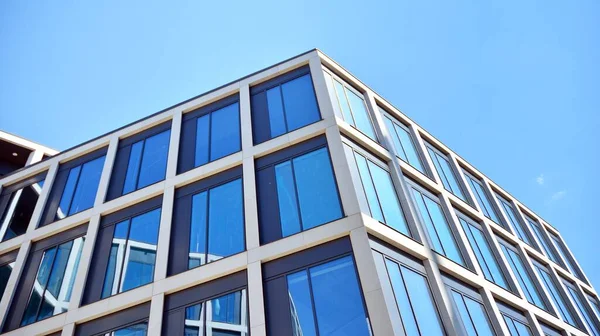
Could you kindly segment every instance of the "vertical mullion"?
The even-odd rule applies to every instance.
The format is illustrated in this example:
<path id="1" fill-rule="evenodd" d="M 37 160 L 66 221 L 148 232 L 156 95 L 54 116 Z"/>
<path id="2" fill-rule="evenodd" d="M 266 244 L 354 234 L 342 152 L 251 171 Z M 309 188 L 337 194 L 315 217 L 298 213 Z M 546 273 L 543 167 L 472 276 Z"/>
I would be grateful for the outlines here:
<path id="1" fill-rule="evenodd" d="M 134 191 L 138 190 L 138 185 L 141 171 L 141 167 L 144 156 L 144 152 L 146 139 L 145 139 L 143 140 L 142 141 L 142 147 L 140 151 L 140 158 L 136 168 L 137 174 L 136 173 L 135 189 Z M 131 147 L 132 149 L 135 144 L 132 144 Z"/>
<path id="2" fill-rule="evenodd" d="M 207 189 L 209 190 L 206 190 L 207 195 L 206 206 L 205 212 L 206 210 L 206 228 L 205 249 L 205 263 L 203 264 L 208 264 L 209 248 L 209 233 L 210 213 L 210 199 L 211 189 Z"/>
<path id="3" fill-rule="evenodd" d="M 316 307 L 314 299 L 312 282 L 310 268 L 307 268 L 306 271 L 309 288 L 309 292 L 311 301 L 313 317 L 315 325 L 316 336 L 319 336 L 320 334 L 318 323 L 317 315 L 316 311 Z"/>

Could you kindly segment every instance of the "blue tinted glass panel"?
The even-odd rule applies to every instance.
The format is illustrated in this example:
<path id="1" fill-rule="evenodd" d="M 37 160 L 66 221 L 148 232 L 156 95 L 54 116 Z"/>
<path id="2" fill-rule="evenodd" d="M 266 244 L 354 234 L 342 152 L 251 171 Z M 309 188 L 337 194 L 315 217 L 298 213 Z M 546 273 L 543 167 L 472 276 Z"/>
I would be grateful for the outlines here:
<path id="1" fill-rule="evenodd" d="M 139 174 L 140 169 L 140 165 L 142 158 L 142 152 L 144 144 L 144 141 L 140 141 L 133 144 L 131 147 L 125 180 L 123 188 L 123 194 L 129 193 L 137 189 L 137 182 Z"/>
<path id="2" fill-rule="evenodd" d="M 209 224 L 208 232 L 209 236 L 208 249 L 208 255 L 209 261 L 217 260 L 240 252 L 244 250 L 244 225 L 242 183 L 242 179 L 238 179 L 214 188 L 210 190 L 209 220 Z"/>
<path id="3" fill-rule="evenodd" d="M 75 191 L 74 196 L 69 209 L 69 215 L 77 213 L 90 208 L 94 205 L 96 195 L 99 184 L 102 171 L 104 165 L 105 157 L 102 156 L 83 165 Z"/>
<path id="4" fill-rule="evenodd" d="M 306 270 L 287 276 L 288 290 L 290 298 L 290 310 L 292 318 L 293 328 L 293 336 L 316 336 L 316 328 L 313 315 L 314 308 L 311 299 L 310 289 L 308 279 L 308 274 Z"/>
<path id="5" fill-rule="evenodd" d="M 142 322 L 144 323 L 139 323 L 134 325 L 125 327 L 120 329 L 113 332 L 110 336 L 146 336 L 147 334 L 147 329 L 148 327 L 147 322 Z"/>
<path id="6" fill-rule="evenodd" d="M 564 261 L 570 273 L 571 273 L 577 277 L 577 278 L 581 279 L 579 272 L 577 272 L 575 267 L 572 263 L 570 258 L 568 258 L 568 252 L 563 246 L 562 242 L 561 242 L 559 237 L 555 236 L 554 234 L 550 234 L 550 236 L 553 241 L 554 245 Z"/>
<path id="7" fill-rule="evenodd" d="M 102 291 L 101 298 L 109 297 L 112 293 L 114 285 L 115 275 L 117 263 L 118 262 L 122 261 L 122 258 L 117 259 L 119 251 L 119 244 L 112 244 L 110 252 Z"/>
<path id="8" fill-rule="evenodd" d="M 423 199 L 429 216 L 435 228 L 436 233 L 442 246 L 442 251 L 438 251 L 450 259 L 462 265 L 463 265 L 463 261 L 452 234 L 445 217 L 439 204 L 435 202 L 426 196 L 423 195 Z"/>
<path id="9" fill-rule="evenodd" d="M 407 335 L 444 335 L 443 330 L 438 317 L 434 302 L 429 289 L 426 278 L 415 272 L 390 260 L 386 260 L 386 264 L 397 304 L 399 309 L 404 329 Z"/>
<path id="10" fill-rule="evenodd" d="M 532 335 L 530 330 L 528 326 L 525 324 L 521 322 L 511 318 L 505 315 L 503 315 L 503 317 L 508 328 L 510 333 L 510 336 L 530 336 Z"/>
<path id="11" fill-rule="evenodd" d="M 394 123 L 389 117 L 385 116 L 384 118 L 384 122 L 391 136 L 397 156 L 399 156 L 403 161 L 408 162 L 408 159 L 403 147 L 403 146 L 396 132 Z M 383 112 L 380 108 L 380 111 L 383 115 Z"/>
<path id="12" fill-rule="evenodd" d="M 369 161 L 368 163 L 370 172 L 379 198 L 385 219 L 385 223 L 391 227 L 407 235 L 409 235 L 407 224 L 398 199 L 389 173 L 375 164 Z"/>
<path id="13" fill-rule="evenodd" d="M 212 308 L 212 321 L 217 322 L 231 324 L 240 324 L 241 320 L 241 313 L 240 309 L 241 303 L 241 292 L 235 292 L 217 298 L 210 301 Z"/>
<path id="14" fill-rule="evenodd" d="M 463 298 L 472 321 L 476 329 L 479 336 L 493 336 L 494 334 L 491 327 L 484 308 L 482 304 L 468 297 L 464 296 Z"/>
<path id="15" fill-rule="evenodd" d="M 486 217 L 497 223 L 501 223 L 498 218 L 495 211 L 490 202 L 486 194 L 483 189 L 482 185 L 477 181 L 471 178 L 470 176 L 466 175 L 468 181 L 471 186 L 476 199 L 482 211 Z"/>
<path id="16" fill-rule="evenodd" d="M 419 191 L 413 189 L 413 195 L 415 199 L 416 204 L 421 215 L 426 230 L 433 249 L 443 254 L 443 249 L 441 241 L 438 235 L 434 224 L 430 216 L 422 195 Z"/>
<path id="17" fill-rule="evenodd" d="M 203 192 L 192 196 L 191 228 L 190 226 L 190 242 L 189 251 L 188 268 L 190 269 L 202 265 L 206 263 L 206 247 L 208 215 L 207 210 L 208 202 L 208 192 Z"/>
<path id="18" fill-rule="evenodd" d="M 57 211 L 56 219 L 62 219 L 69 215 L 69 208 L 71 204 L 79 176 L 79 174 L 81 171 L 81 166 L 78 166 L 71 169 L 68 176 Z"/>
<path id="19" fill-rule="evenodd" d="M 314 301 L 314 307 L 317 320 L 318 330 L 320 335 L 340 336 L 345 335 L 349 336 L 370 335 L 366 314 L 363 306 L 361 294 L 352 258 L 348 256 L 309 269 Z"/>
<path id="20" fill-rule="evenodd" d="M 281 92 L 281 87 L 277 85 L 277 87 L 267 90 L 266 94 L 267 96 L 267 102 L 269 113 L 269 117 L 271 137 L 276 137 L 282 134 L 286 133 L 286 129 L 287 129 L 282 99 Z"/>
<path id="21" fill-rule="evenodd" d="M 275 170 L 279 208 L 280 220 L 282 231 L 282 236 L 285 237 L 297 233 L 301 231 L 300 218 L 298 206 L 297 192 L 294 181 L 292 165 L 291 161 L 288 161 L 275 166 Z"/>
<path id="22" fill-rule="evenodd" d="M 494 255 L 482 231 L 478 228 L 472 225 L 460 217 L 459 220 L 463 228 L 480 266 L 484 274 L 485 278 L 508 290 L 509 288 L 506 283 L 504 276 Z"/>
<path id="23" fill-rule="evenodd" d="M 542 280 L 542 282 L 548 291 L 552 300 L 559 311 L 560 315 L 564 321 L 574 326 L 577 326 L 569 308 L 568 307 L 566 302 L 563 298 L 555 284 L 550 275 L 546 270 L 541 268 L 536 265 L 535 267 L 538 274 Z"/>
<path id="24" fill-rule="evenodd" d="M 516 232 L 518 237 L 527 244 L 531 246 L 531 243 L 528 236 L 525 231 L 525 230 L 522 226 L 520 221 L 518 221 L 517 216 L 512 206 L 506 201 L 499 196 L 498 199 L 504 210 L 504 211 Z"/>
<path id="25" fill-rule="evenodd" d="M 308 74 L 285 83 L 281 87 L 283 97 L 286 117 L 287 121 L 288 131 L 294 130 L 315 122 L 320 119 L 319 111 L 317 105 L 315 94 L 313 89 L 311 77 Z"/>
<path id="26" fill-rule="evenodd" d="M 462 295 L 452 290 L 452 295 L 460 316 L 462 324 L 465 329 L 467 336 L 477 336 L 476 327 L 470 317 L 469 312 L 465 303 Z"/>
<path id="27" fill-rule="evenodd" d="M 241 148 L 240 127 L 239 104 L 235 103 L 216 111 L 212 112 L 211 119 L 211 152 L 210 157 L 212 161 L 226 156 L 239 151 Z"/>
<path id="28" fill-rule="evenodd" d="M 533 304 L 543 309 L 546 309 L 545 305 L 542 300 L 538 291 L 534 284 L 532 279 L 529 274 L 526 270 L 524 265 L 519 255 L 514 251 L 508 248 L 502 244 L 500 244 L 502 250 L 510 266 L 522 289 L 525 294 L 528 301 Z"/>
<path id="29" fill-rule="evenodd" d="M 209 114 L 198 118 L 196 122 L 196 132 L 194 160 L 194 167 L 200 166 L 209 162 L 210 135 L 210 119 L 211 115 Z"/>
<path id="30" fill-rule="evenodd" d="M 410 164 L 418 170 L 424 173 L 424 170 L 419 156 L 416 151 L 415 145 L 408 131 L 402 127 L 396 124 L 394 125 L 395 129 L 395 133 L 398 137 L 402 146 L 404 152 L 409 164 Z"/>
<path id="31" fill-rule="evenodd" d="M 342 84 L 334 80 L 335 89 L 339 104 L 343 114 L 344 120 L 348 123 L 354 126 L 356 126 L 354 119 L 351 112 L 349 103 L 346 97 L 345 90 Z"/>
<path id="32" fill-rule="evenodd" d="M 35 322 L 37 319 L 37 314 L 39 306 L 40 305 L 44 289 L 46 287 L 57 250 L 56 246 L 44 251 L 44 252 L 36 277 L 34 286 L 33 286 L 27 307 L 21 322 L 21 326 Z"/>
<path id="33" fill-rule="evenodd" d="M 126 266 L 123 283 L 121 292 L 152 282 L 156 256 L 156 247 L 158 239 L 158 233 L 161 209 L 157 209 L 133 218 L 131 221 L 131 227 L 127 244 L 129 249 L 126 262 Z"/>
<path id="34" fill-rule="evenodd" d="M 460 198 L 464 201 L 466 200 L 458 183 L 457 178 L 454 174 L 447 158 L 439 154 L 430 148 L 427 149 L 429 153 L 440 178 L 445 189 L 451 192 L 455 195 Z"/>
<path id="35" fill-rule="evenodd" d="M 363 157 L 354 152 L 355 158 L 359 172 L 362 183 L 365 193 L 369 207 L 370 212 L 372 217 L 380 222 L 385 223 L 385 222 L 375 187 L 372 179 L 370 175 L 367 160 Z"/>
<path id="36" fill-rule="evenodd" d="M 370 138 L 376 141 L 377 139 L 366 108 L 364 100 L 356 94 L 350 90 L 346 90 L 347 97 L 350 104 L 353 116 L 356 123 L 356 127 L 362 132 Z"/>
<path id="37" fill-rule="evenodd" d="M 323 148 L 293 159 L 294 172 L 300 210 L 302 221 L 302 226 L 304 230 L 338 219 L 342 216 L 342 212 L 332 168 L 327 149 Z"/>
<path id="38" fill-rule="evenodd" d="M 166 170 L 168 151 L 170 136 L 170 131 L 166 131 L 148 138 L 145 141 L 140 169 L 138 184 L 137 188 L 139 189 L 155 183 L 164 179 Z"/>
<path id="39" fill-rule="evenodd" d="M 528 218 L 527 219 L 533 231 L 549 259 L 555 262 L 556 263 L 558 263 L 554 253 L 550 247 L 549 242 L 542 231 L 543 229 L 535 223 Z"/>
<path id="40" fill-rule="evenodd" d="M 586 295 L 591 305 L 593 310 L 594 310 L 596 314 L 600 319 L 600 305 L 597 300 L 593 297 L 587 294 Z M 1 289 L 0 291 L 0 295 L 2 293 Z"/>
<path id="41" fill-rule="evenodd" d="M 582 299 L 578 292 L 573 288 L 567 285 L 565 286 L 567 291 L 571 297 L 585 321 L 587 325 L 589 331 L 595 336 L 600 336 L 600 328 L 597 326 L 593 316 L 591 314 L 586 308 Z"/>

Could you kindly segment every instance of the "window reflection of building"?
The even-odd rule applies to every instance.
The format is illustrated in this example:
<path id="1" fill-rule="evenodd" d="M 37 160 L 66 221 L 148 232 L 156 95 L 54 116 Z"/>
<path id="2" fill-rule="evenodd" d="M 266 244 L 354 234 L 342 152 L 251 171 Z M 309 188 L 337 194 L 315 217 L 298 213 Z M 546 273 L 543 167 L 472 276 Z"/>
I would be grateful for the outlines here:
<path id="1" fill-rule="evenodd" d="M 114 238 L 112 244 L 109 262 L 109 268 L 107 271 L 107 279 L 112 277 L 112 282 L 107 282 L 110 287 L 106 287 L 103 291 L 103 297 L 107 297 L 142 285 L 151 282 L 153 277 L 156 258 L 156 244 L 151 244 L 119 238 Z"/>
<path id="2" fill-rule="evenodd" d="M 2 241 L 24 234 L 28 226 L 36 204 L 42 189 L 44 181 L 42 180 L 12 192 L 10 199 L 2 217 L 0 228 L 0 237 L 2 237 Z"/>
<path id="3" fill-rule="evenodd" d="M 239 336 L 247 336 L 249 333 L 247 303 L 246 289 L 239 291 L 224 295 L 211 300 L 187 307 L 185 314 L 185 336 L 228 336 L 232 335 Z"/>

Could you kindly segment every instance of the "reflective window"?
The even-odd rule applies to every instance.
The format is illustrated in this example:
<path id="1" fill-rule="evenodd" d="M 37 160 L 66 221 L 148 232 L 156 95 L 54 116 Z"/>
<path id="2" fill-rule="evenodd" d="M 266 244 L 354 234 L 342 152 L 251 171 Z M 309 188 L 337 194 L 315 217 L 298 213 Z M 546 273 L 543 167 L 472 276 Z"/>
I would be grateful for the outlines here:
<path id="1" fill-rule="evenodd" d="M 284 237 L 333 221 L 343 216 L 332 168 L 327 149 L 322 148 L 275 165 L 275 174 L 282 232 Z"/>
<path id="2" fill-rule="evenodd" d="M 563 336 L 563 334 L 558 330 L 545 324 L 540 322 L 540 326 L 545 336 Z"/>
<path id="3" fill-rule="evenodd" d="M 575 305 L 581 314 L 584 320 L 588 330 L 592 335 L 596 336 L 600 336 L 600 328 L 597 323 L 597 317 L 594 316 L 594 312 L 590 311 L 586 306 L 583 298 L 573 284 L 563 279 L 563 284 L 572 300 Z"/>
<path id="4" fill-rule="evenodd" d="M 455 262 L 464 266 L 464 262 L 446 218 L 439 203 L 432 198 L 413 187 L 412 191 L 415 202 L 420 213 L 420 217 L 429 239 L 431 245 L 434 251 L 447 257 Z"/>
<path id="5" fill-rule="evenodd" d="M 93 207 L 101 175 L 104 163 L 105 155 L 78 166 L 71 168 L 68 174 L 67 180 L 60 200 L 59 206 L 57 210 L 55 219 L 58 220 Z"/>
<path id="6" fill-rule="evenodd" d="M 365 335 L 370 335 L 368 321 L 362 300 L 361 293 L 352 257 L 347 256 L 294 273 L 287 275 L 287 282 L 290 299 L 290 309 L 292 316 L 294 336 L 323 335 L 339 336 L 346 335 L 354 336 Z"/>
<path id="7" fill-rule="evenodd" d="M 126 220 L 115 225 L 111 248 L 101 296 L 103 298 L 147 284 L 153 281 L 161 209 L 156 209 Z"/>
<path id="8" fill-rule="evenodd" d="M 241 147 L 239 105 L 237 102 L 197 118 L 196 125 L 196 134 L 194 164 L 195 167 L 200 166 L 239 151 Z"/>
<path id="9" fill-rule="evenodd" d="M 221 296 L 211 300 L 186 307 L 185 312 L 185 323 L 184 336 L 198 336 L 205 335 L 222 336 L 231 336 L 235 335 L 240 336 L 248 335 L 249 331 L 247 306 L 246 301 L 246 289 Z"/>
<path id="10" fill-rule="evenodd" d="M 385 224 L 406 235 L 410 235 L 392 180 L 389 173 L 379 166 L 358 153 L 354 152 L 355 161 L 358 169 L 371 214 L 373 218 Z"/>
<path id="11" fill-rule="evenodd" d="M 550 295 L 551 299 L 558 310 L 561 318 L 566 322 L 574 326 L 578 326 L 574 318 L 572 313 L 572 309 L 560 292 L 556 284 L 553 280 L 548 270 L 544 266 L 534 263 L 534 266 L 543 284 L 547 290 Z"/>
<path id="12" fill-rule="evenodd" d="M 530 329 L 528 325 L 522 321 L 515 319 L 510 316 L 503 314 L 503 318 L 510 333 L 510 336 L 532 336 L 531 330 Z"/>
<path id="13" fill-rule="evenodd" d="M 385 263 L 396 301 L 402 322 L 404 331 L 407 335 L 420 335 L 427 336 L 444 335 L 443 327 L 439 318 L 435 304 L 426 279 L 423 275 L 405 266 L 388 259 L 386 259 Z"/>
<path id="14" fill-rule="evenodd" d="M 460 319 L 467 335 L 470 336 L 484 336 L 488 335 L 493 336 L 494 334 L 488 317 L 485 311 L 483 304 L 471 297 L 453 289 L 450 290 L 456 309 L 458 310 Z"/>
<path id="15" fill-rule="evenodd" d="M 142 323 L 137 323 L 133 325 L 127 326 L 104 335 L 105 336 L 146 336 L 147 334 L 148 326 L 148 322 L 140 322 Z"/>
<path id="16" fill-rule="evenodd" d="M 385 114 L 385 112 L 380 108 L 382 115 L 384 115 L 384 121 L 392 138 L 396 153 L 402 160 L 408 163 L 416 169 L 425 174 L 425 172 L 420 158 L 416 150 L 416 148 L 411 136 L 406 126 L 405 126 L 391 117 Z"/>
<path id="17" fill-rule="evenodd" d="M 242 179 L 232 181 L 199 193 L 192 197 L 192 208 L 190 228 L 190 237 L 188 267 L 193 268 L 240 252 L 245 249 L 244 230 Z"/>
<path id="18" fill-rule="evenodd" d="M 599 319 L 600 317 L 600 304 L 597 298 L 594 297 L 586 293 L 586 296 L 592 307 L 592 308 L 598 317 Z"/>
<path id="19" fill-rule="evenodd" d="M 14 267 L 14 261 L 7 264 L 0 266 L 0 298 L 3 294 L 5 290 L 10 276 Z"/>
<path id="20" fill-rule="evenodd" d="M 495 210 L 490 202 L 486 192 L 484 190 L 482 183 L 469 174 L 465 172 L 466 179 L 471 187 L 471 189 L 480 208 L 486 217 L 490 219 L 496 223 L 500 224 L 501 222 L 498 218 Z"/>
<path id="21" fill-rule="evenodd" d="M 556 249 L 565 263 L 570 273 L 577 277 L 579 279 L 585 282 L 582 275 L 578 270 L 579 270 L 570 257 L 570 254 L 559 237 L 550 232 L 548 232 L 551 239 Z"/>
<path id="22" fill-rule="evenodd" d="M 531 276 L 526 270 L 524 263 L 518 253 L 511 248 L 506 246 L 503 242 L 500 246 L 511 269 L 526 297 L 527 301 L 545 310 L 546 308 L 545 304 Z"/>
<path id="23" fill-rule="evenodd" d="M 334 79 L 329 73 L 324 72 L 329 89 L 334 91 L 337 98 L 337 103 L 341 111 L 345 121 L 375 141 L 377 140 L 369 114 L 362 95 L 356 92 L 347 85 L 347 84 L 336 78 Z"/>
<path id="24" fill-rule="evenodd" d="M 497 198 L 505 214 L 520 240 L 533 247 L 529 236 L 526 231 L 527 230 L 518 219 L 518 215 L 516 211 L 510 203 L 510 202 L 502 197 L 497 195 Z"/>
<path id="25" fill-rule="evenodd" d="M 161 133 L 152 136 L 137 142 L 132 145 L 129 157 L 122 194 L 126 194 L 158 182 L 164 179 L 166 171 L 168 151 L 170 136 L 170 129 Z"/>
<path id="26" fill-rule="evenodd" d="M 459 220 L 471 247 L 482 270 L 486 279 L 510 291 L 510 288 L 507 284 L 506 279 L 492 250 L 483 232 L 479 226 L 467 220 L 461 216 L 458 216 Z"/>
<path id="27" fill-rule="evenodd" d="M 535 221 L 527 216 L 524 216 L 532 229 L 533 232 L 537 238 L 541 245 L 545 253 L 549 258 L 549 259 L 558 264 L 560 264 L 553 249 L 552 249 L 549 241 L 547 237 L 544 233 L 544 229 Z"/>
<path id="28" fill-rule="evenodd" d="M 459 184 L 458 177 L 455 175 L 447 156 L 443 154 L 436 149 L 434 149 L 431 145 L 427 144 L 427 150 L 444 187 L 447 190 L 466 202 L 465 196 Z"/>
<path id="29" fill-rule="evenodd" d="M 29 224 L 43 186 L 44 180 L 25 186 L 8 194 L 3 194 L 1 200 L 8 199 L 1 218 L 0 235 L 3 241 L 19 236 L 25 233 Z"/>
<path id="30" fill-rule="evenodd" d="M 84 241 L 83 237 L 75 239 L 50 248 L 44 251 L 27 304 L 25 312 L 21 321 L 21 327 L 64 312 L 68 309 L 72 288 Z"/>

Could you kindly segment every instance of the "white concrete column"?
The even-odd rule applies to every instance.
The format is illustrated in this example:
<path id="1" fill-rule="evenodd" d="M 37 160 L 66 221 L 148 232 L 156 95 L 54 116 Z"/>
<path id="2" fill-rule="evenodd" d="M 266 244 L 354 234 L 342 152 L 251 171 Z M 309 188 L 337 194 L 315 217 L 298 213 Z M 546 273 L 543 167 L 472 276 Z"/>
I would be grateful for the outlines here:
<path id="1" fill-rule="evenodd" d="M 154 278 L 155 282 L 165 279 L 167 275 L 167 270 L 169 251 L 171 229 L 173 214 L 175 190 L 175 186 L 168 186 L 164 192 L 162 202 L 161 215 L 158 239 L 155 271 Z"/>
<path id="2" fill-rule="evenodd" d="M 326 136 L 328 144 L 328 148 L 331 159 L 336 180 L 345 216 L 350 216 L 361 212 L 359 202 L 352 178 L 348 162 L 345 155 L 340 131 L 337 125 L 326 128 Z"/>
<path id="3" fill-rule="evenodd" d="M 83 295 L 84 294 L 85 284 L 91 263 L 92 256 L 100 225 L 100 215 L 96 214 L 90 218 L 85 238 L 85 242 L 81 253 L 79 265 L 76 271 L 76 276 L 74 281 L 68 310 L 71 311 L 76 310 L 80 306 Z"/>
<path id="4" fill-rule="evenodd" d="M 41 150 L 37 149 L 37 150 L 32 151 L 29 155 L 26 161 L 26 165 L 24 166 L 28 166 L 35 163 L 40 162 L 43 158 L 44 152 Z"/>
<path id="5" fill-rule="evenodd" d="M 241 137 L 242 141 L 242 151 L 250 153 L 253 146 L 253 140 L 252 121 L 251 112 L 250 91 L 249 84 L 246 83 L 241 85 L 239 90 L 240 108 Z"/>
<path id="6" fill-rule="evenodd" d="M 317 53 L 316 55 L 309 60 L 309 66 L 318 104 L 322 119 L 326 120 L 335 118 L 335 114 L 332 103 L 331 97 L 322 68 L 321 60 Z"/>
<path id="7" fill-rule="evenodd" d="M 262 267 L 260 260 L 252 263 L 248 264 L 247 272 L 248 280 L 248 299 L 249 315 L 250 319 L 249 323 L 251 335 L 256 336 L 262 336 L 266 335 L 266 323 L 264 301 L 263 290 Z"/>
<path id="8" fill-rule="evenodd" d="M 26 239 L 21 246 L 16 259 L 11 273 L 6 286 L 4 292 L 0 301 L 0 312 L 2 321 L 1 325 L 3 325 L 5 321 L 7 311 L 14 296 L 17 282 L 20 277 L 25 265 L 29 251 L 31 247 L 31 241 Z"/>
<path id="9" fill-rule="evenodd" d="M 260 247 L 259 234 L 258 209 L 257 200 L 255 172 L 254 157 L 243 158 L 243 179 L 244 201 L 244 210 L 246 245 L 247 250 L 248 250 Z"/>
<path id="10" fill-rule="evenodd" d="M 30 236 L 37 227 L 42 215 L 47 201 L 49 197 L 51 188 L 53 184 L 55 178 L 58 172 L 59 163 L 55 161 L 50 167 L 47 172 L 42 189 L 32 215 L 27 229 L 26 234 Z"/>
<path id="11" fill-rule="evenodd" d="M 511 335 L 505 323 L 500 311 L 490 290 L 487 286 L 483 286 L 483 290 L 480 291 L 485 308 L 490 318 L 493 329 L 495 330 L 497 335 Z"/>
<path id="12" fill-rule="evenodd" d="M 178 156 L 179 152 L 179 145 L 181 136 L 182 116 L 182 112 L 183 111 L 179 110 L 174 113 L 172 118 L 171 125 L 170 138 L 166 172 L 165 179 L 168 179 L 172 177 L 176 176 L 177 172 Z"/>
<path id="13" fill-rule="evenodd" d="M 97 207 L 103 203 L 107 193 L 109 187 L 112 171 L 113 165 L 114 165 L 118 149 L 119 142 L 119 138 L 117 136 L 113 136 L 110 140 L 105 158 L 97 193 L 96 198 L 94 203 L 94 207 Z"/>
<path id="14" fill-rule="evenodd" d="M 148 325 L 148 331 L 147 336 L 160 336 L 161 334 L 163 313 L 164 309 L 164 301 L 165 297 L 164 293 L 159 293 L 159 294 L 152 296 Z"/>
<path id="15" fill-rule="evenodd" d="M 73 336 L 75 333 L 75 325 L 74 323 L 71 323 L 64 325 L 61 333 L 61 336 Z"/>

